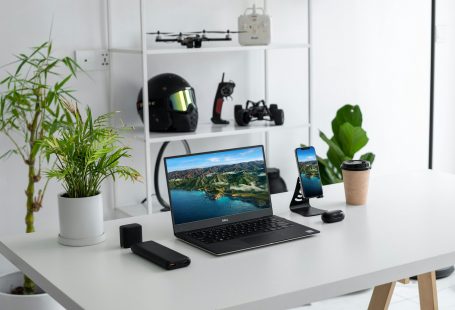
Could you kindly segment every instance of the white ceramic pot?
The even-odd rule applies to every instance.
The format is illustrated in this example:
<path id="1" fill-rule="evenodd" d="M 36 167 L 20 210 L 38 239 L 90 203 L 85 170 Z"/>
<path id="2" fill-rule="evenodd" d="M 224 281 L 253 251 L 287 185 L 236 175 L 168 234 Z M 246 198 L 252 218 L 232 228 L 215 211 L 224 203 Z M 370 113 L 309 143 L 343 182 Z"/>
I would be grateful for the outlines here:
<path id="1" fill-rule="evenodd" d="M 95 196 L 80 198 L 70 198 L 64 197 L 64 193 L 58 196 L 60 232 L 58 240 L 61 244 L 69 246 L 85 246 L 97 244 L 105 240 L 103 214 L 103 209 L 102 196 L 101 193 Z"/>
<path id="2" fill-rule="evenodd" d="M 24 275 L 20 272 L 15 272 L 0 276 L 0 309 L 41 310 L 63 310 L 65 309 L 50 296 L 42 291 L 41 289 L 37 288 L 38 294 L 32 295 L 14 295 L 10 294 L 11 289 L 23 285 Z"/>

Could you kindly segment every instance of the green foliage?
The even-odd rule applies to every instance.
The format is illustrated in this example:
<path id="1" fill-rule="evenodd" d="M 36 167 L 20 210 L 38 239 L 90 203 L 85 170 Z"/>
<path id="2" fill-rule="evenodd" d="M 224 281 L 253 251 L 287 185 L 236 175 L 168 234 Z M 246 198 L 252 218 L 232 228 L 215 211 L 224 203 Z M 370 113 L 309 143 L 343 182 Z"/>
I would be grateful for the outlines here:
<path id="1" fill-rule="evenodd" d="M 340 167 L 343 161 L 353 159 L 355 154 L 363 148 L 369 141 L 366 131 L 362 127 L 362 113 L 358 105 L 353 106 L 348 104 L 340 108 L 337 112 L 335 117 L 332 122 L 333 137 L 329 139 L 321 130 L 319 136 L 329 147 L 326 158 L 317 157 L 321 176 L 321 180 L 324 185 L 342 182 L 342 173 Z M 372 164 L 375 158 L 374 153 L 366 153 L 360 156 L 360 159 L 367 160 Z"/>
<path id="2" fill-rule="evenodd" d="M 7 150 L 5 154 L 0 154 L 0 158 L 7 158 L 13 155 L 19 156 L 27 167 L 26 208 L 25 220 L 27 233 L 34 232 L 34 213 L 41 209 L 48 182 L 46 181 L 40 189 L 36 189 L 41 178 L 41 172 L 45 157 L 38 141 L 46 137 L 51 137 L 61 125 L 66 123 L 67 119 L 62 111 L 62 104 L 73 98 L 71 90 L 66 87 L 68 83 L 76 74 L 78 66 L 70 57 L 57 58 L 52 55 L 52 42 L 45 42 L 40 45 L 31 49 L 29 54 L 22 53 L 16 56 L 16 60 L 0 69 L 16 65 L 15 69 L 8 73 L 0 81 L 0 86 L 3 90 L 0 94 L 0 134 L 4 134 L 11 143 L 11 149 Z M 35 286 L 29 278 L 25 276 L 24 287 L 26 294 L 33 294 Z"/>
<path id="3" fill-rule="evenodd" d="M 102 181 L 111 176 L 114 180 L 116 176 L 135 181 L 140 179 L 140 174 L 132 168 L 120 165 L 120 159 L 130 157 L 128 147 L 118 145 L 121 137 L 119 131 L 108 124 L 114 113 L 107 113 L 93 120 L 91 110 L 87 108 L 85 121 L 81 116 L 76 106 L 69 106 L 68 118 L 73 117 L 75 121 L 59 128 L 56 135 L 45 138 L 40 142 L 48 157 L 55 155 L 57 159 L 54 168 L 47 171 L 47 176 L 62 181 L 67 197 L 76 198 L 93 196 L 99 193 Z"/>
<path id="4" fill-rule="evenodd" d="M 41 178 L 41 168 L 45 159 L 38 141 L 42 138 L 52 136 L 61 125 L 66 123 L 67 119 L 62 111 L 62 103 L 73 99 L 72 91 L 66 87 L 69 81 L 76 76 L 77 64 L 70 57 L 58 58 L 52 56 L 52 42 L 46 42 L 33 48 L 29 54 L 18 54 L 15 61 L 5 67 L 16 65 L 15 69 L 0 81 L 0 87 L 4 89 L 0 96 L 0 132 L 6 136 L 11 143 L 11 149 L 0 155 L 0 158 L 7 158 L 12 155 L 18 155 L 28 167 L 28 185 L 25 192 L 27 199 L 26 232 L 34 232 L 34 220 L 33 213 L 40 210 L 47 185 L 47 181 L 36 193 L 35 183 L 39 182 Z"/>

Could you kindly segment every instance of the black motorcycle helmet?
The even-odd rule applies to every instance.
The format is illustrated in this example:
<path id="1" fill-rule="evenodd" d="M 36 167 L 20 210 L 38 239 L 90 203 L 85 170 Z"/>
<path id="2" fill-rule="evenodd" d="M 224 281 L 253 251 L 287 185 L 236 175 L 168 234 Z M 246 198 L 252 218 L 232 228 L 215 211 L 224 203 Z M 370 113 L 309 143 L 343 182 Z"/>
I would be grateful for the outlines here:
<path id="1" fill-rule="evenodd" d="M 148 82 L 149 110 L 149 130 L 161 132 L 191 132 L 196 130 L 198 119 L 198 111 L 196 103 L 196 99 L 194 90 L 185 79 L 175 74 L 169 73 L 164 73 L 151 78 Z M 137 109 L 142 122 L 143 120 L 143 97 L 141 88 L 137 100 Z"/>

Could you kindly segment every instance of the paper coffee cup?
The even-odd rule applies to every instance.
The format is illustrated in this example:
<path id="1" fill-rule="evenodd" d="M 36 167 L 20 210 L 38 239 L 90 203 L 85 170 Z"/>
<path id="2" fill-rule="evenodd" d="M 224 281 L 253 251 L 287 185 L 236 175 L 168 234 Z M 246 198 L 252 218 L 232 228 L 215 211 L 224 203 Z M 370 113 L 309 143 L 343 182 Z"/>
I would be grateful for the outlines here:
<path id="1" fill-rule="evenodd" d="M 343 162 L 341 166 L 343 176 L 344 186 L 345 191 L 346 203 L 350 205 L 365 205 L 367 201 L 368 190 L 369 176 L 371 167 L 369 162 L 365 160 L 348 160 Z"/>

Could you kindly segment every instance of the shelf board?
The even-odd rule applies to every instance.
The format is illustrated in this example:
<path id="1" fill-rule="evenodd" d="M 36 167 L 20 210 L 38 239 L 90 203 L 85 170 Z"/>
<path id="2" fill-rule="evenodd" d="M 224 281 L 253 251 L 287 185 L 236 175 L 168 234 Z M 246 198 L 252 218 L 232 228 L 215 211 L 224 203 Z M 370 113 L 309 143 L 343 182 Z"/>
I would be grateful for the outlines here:
<path id="1" fill-rule="evenodd" d="M 210 123 L 199 123 L 196 132 L 174 132 L 164 133 L 150 132 L 149 143 L 161 143 L 167 141 L 174 141 L 189 140 L 209 138 L 250 134 L 256 133 L 275 132 L 285 130 L 295 130 L 307 128 L 311 125 L 307 124 L 285 125 L 278 126 L 267 122 L 254 122 L 249 125 L 244 127 L 235 125 L 233 120 L 230 120 L 230 125 L 217 125 Z M 125 138 L 132 138 L 136 140 L 144 141 L 144 127 L 136 127 L 133 131 L 124 133 Z"/>
<path id="2" fill-rule="evenodd" d="M 199 48 L 187 48 L 182 46 L 178 46 L 171 48 L 156 48 L 148 49 L 146 53 L 149 55 L 170 54 L 177 54 L 200 53 L 207 53 L 230 52 L 244 51 L 265 50 L 292 49 L 296 49 L 309 48 L 311 45 L 303 43 L 299 43 L 297 44 L 275 44 L 259 46 L 244 46 L 236 45 L 230 46 L 214 47 L 206 46 Z M 130 54 L 141 54 L 143 50 L 137 49 L 121 49 L 114 48 L 109 51 L 113 53 Z"/>

